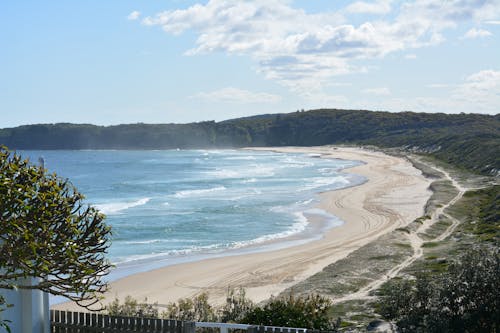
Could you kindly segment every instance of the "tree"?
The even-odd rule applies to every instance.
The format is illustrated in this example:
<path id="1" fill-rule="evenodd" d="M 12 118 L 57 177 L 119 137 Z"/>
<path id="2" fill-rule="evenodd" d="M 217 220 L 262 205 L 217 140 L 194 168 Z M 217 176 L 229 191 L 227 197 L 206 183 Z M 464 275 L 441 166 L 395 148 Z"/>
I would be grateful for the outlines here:
<path id="1" fill-rule="evenodd" d="M 493 249 L 481 248 L 473 248 L 460 257 L 458 261 L 451 264 L 447 272 L 439 276 L 420 275 L 413 281 L 404 280 L 395 282 L 390 285 L 381 301 L 379 311 L 385 318 L 397 321 L 397 325 L 406 332 L 500 332 L 500 326 L 500 252 L 497 247 Z"/>
<path id="2" fill-rule="evenodd" d="M 0 148 L 0 288 L 9 289 L 38 289 L 51 294 L 63 296 L 84 307 L 88 308 L 98 302 L 98 294 L 107 290 L 107 284 L 103 279 L 111 266 L 105 257 L 110 244 L 111 229 L 104 222 L 105 216 L 93 207 L 83 204 L 84 197 L 68 180 L 60 178 L 55 174 L 50 174 L 41 166 L 36 166 L 4 147 Z"/>

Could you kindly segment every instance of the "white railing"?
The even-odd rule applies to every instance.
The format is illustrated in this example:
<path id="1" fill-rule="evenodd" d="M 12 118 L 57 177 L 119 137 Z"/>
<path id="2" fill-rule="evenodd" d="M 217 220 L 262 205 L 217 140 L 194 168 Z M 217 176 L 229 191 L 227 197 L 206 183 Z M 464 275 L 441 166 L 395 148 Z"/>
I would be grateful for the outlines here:
<path id="1" fill-rule="evenodd" d="M 243 324 L 227 323 L 205 322 L 195 322 L 195 328 L 219 328 L 219 333 L 228 333 L 228 329 L 232 329 L 248 330 L 251 328 L 255 328 L 255 325 Z M 288 332 L 293 331 L 297 333 L 307 333 L 307 329 L 303 328 L 288 328 L 269 326 L 260 327 L 262 328 L 267 332 L 284 332 L 284 331 Z"/>

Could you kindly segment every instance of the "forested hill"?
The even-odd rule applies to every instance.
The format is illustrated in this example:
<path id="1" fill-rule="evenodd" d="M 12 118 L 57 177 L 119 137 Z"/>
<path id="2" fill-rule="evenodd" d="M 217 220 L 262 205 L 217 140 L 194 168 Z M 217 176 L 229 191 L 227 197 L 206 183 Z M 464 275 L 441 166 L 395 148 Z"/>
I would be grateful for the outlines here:
<path id="1" fill-rule="evenodd" d="M 235 119 L 219 122 L 204 122 L 185 124 L 135 124 L 111 126 L 99 126 L 84 124 L 70 124 L 66 123 L 29 125 L 12 128 L 0 129 L 0 143 L 12 149 L 140 149 L 213 148 L 255 146 L 277 146 L 292 145 L 301 146 L 335 144 L 371 144 L 383 147 L 403 147 L 431 154 L 438 158 L 479 173 L 499 175 L 500 166 L 500 113 L 494 116 L 474 114 L 439 114 L 406 112 L 398 113 L 327 109 L 293 113 L 265 115 Z"/>

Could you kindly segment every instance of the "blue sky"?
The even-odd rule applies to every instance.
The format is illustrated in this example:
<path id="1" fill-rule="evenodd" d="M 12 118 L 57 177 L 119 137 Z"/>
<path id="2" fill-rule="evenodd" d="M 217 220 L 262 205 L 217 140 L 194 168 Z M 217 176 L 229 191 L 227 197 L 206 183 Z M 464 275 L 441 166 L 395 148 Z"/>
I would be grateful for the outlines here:
<path id="1" fill-rule="evenodd" d="M 228 1 L 139 0 L 33 1 L 3 1 L 0 5 L 0 128 L 25 124 L 65 122 L 103 124 L 136 123 L 176 123 L 209 120 L 220 120 L 256 114 L 284 112 L 321 107 L 396 111 L 498 113 L 500 104 L 500 0 L 398 1 L 394 0 L 356 1 L 309 0 L 293 1 L 282 0 Z"/>

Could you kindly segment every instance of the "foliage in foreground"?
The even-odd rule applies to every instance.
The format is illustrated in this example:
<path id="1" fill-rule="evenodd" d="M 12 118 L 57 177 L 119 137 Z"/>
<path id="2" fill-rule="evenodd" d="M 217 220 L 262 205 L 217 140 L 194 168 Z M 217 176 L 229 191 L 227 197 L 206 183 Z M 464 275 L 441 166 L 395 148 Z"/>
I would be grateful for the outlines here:
<path id="1" fill-rule="evenodd" d="M 10 305 L 6 304 L 6 302 L 5 298 L 1 295 L 0 296 L 0 329 L 3 328 L 8 332 L 6 333 L 11 333 L 11 330 L 9 324 L 11 322 L 10 320 L 2 319 L 2 312 L 6 310 Z"/>
<path id="2" fill-rule="evenodd" d="M 0 214 L 1 218 L 0 249 L 0 288 L 9 289 L 38 289 L 54 295 L 59 295 L 70 299 L 82 306 L 87 307 L 96 303 L 98 294 L 106 291 L 107 285 L 102 278 L 111 266 L 104 256 L 110 244 L 110 229 L 104 222 L 104 216 L 95 209 L 83 204 L 84 196 L 67 180 L 59 178 L 56 174 L 50 174 L 41 166 L 32 165 L 29 161 L 11 152 L 4 147 L 0 147 Z"/>
<path id="3" fill-rule="evenodd" d="M 394 320 L 403 332 L 500 332 L 500 253 L 499 248 L 494 249 L 475 249 L 471 250 L 461 257 L 460 260 L 450 265 L 447 272 L 439 276 L 419 275 L 414 282 L 406 279 L 394 282 L 384 288 L 387 294 L 381 300 L 379 311 L 386 319 Z"/>
<path id="4" fill-rule="evenodd" d="M 211 306 L 208 301 L 208 294 L 203 293 L 192 299 L 182 299 L 175 303 L 170 303 L 164 312 L 159 315 L 164 318 L 193 321 L 231 322 L 257 325 L 278 326 L 302 328 L 309 328 L 334 331 L 338 328 L 340 320 L 334 321 L 327 315 L 331 305 L 331 300 L 318 295 L 312 295 L 304 297 L 296 297 L 292 294 L 286 297 L 274 298 L 262 306 L 257 306 L 246 297 L 243 288 L 237 291 L 229 289 L 225 304 L 220 307 Z M 158 317 L 159 313 L 157 304 L 140 304 L 128 295 L 122 305 L 117 298 L 107 307 L 108 314 L 123 316 Z"/>

